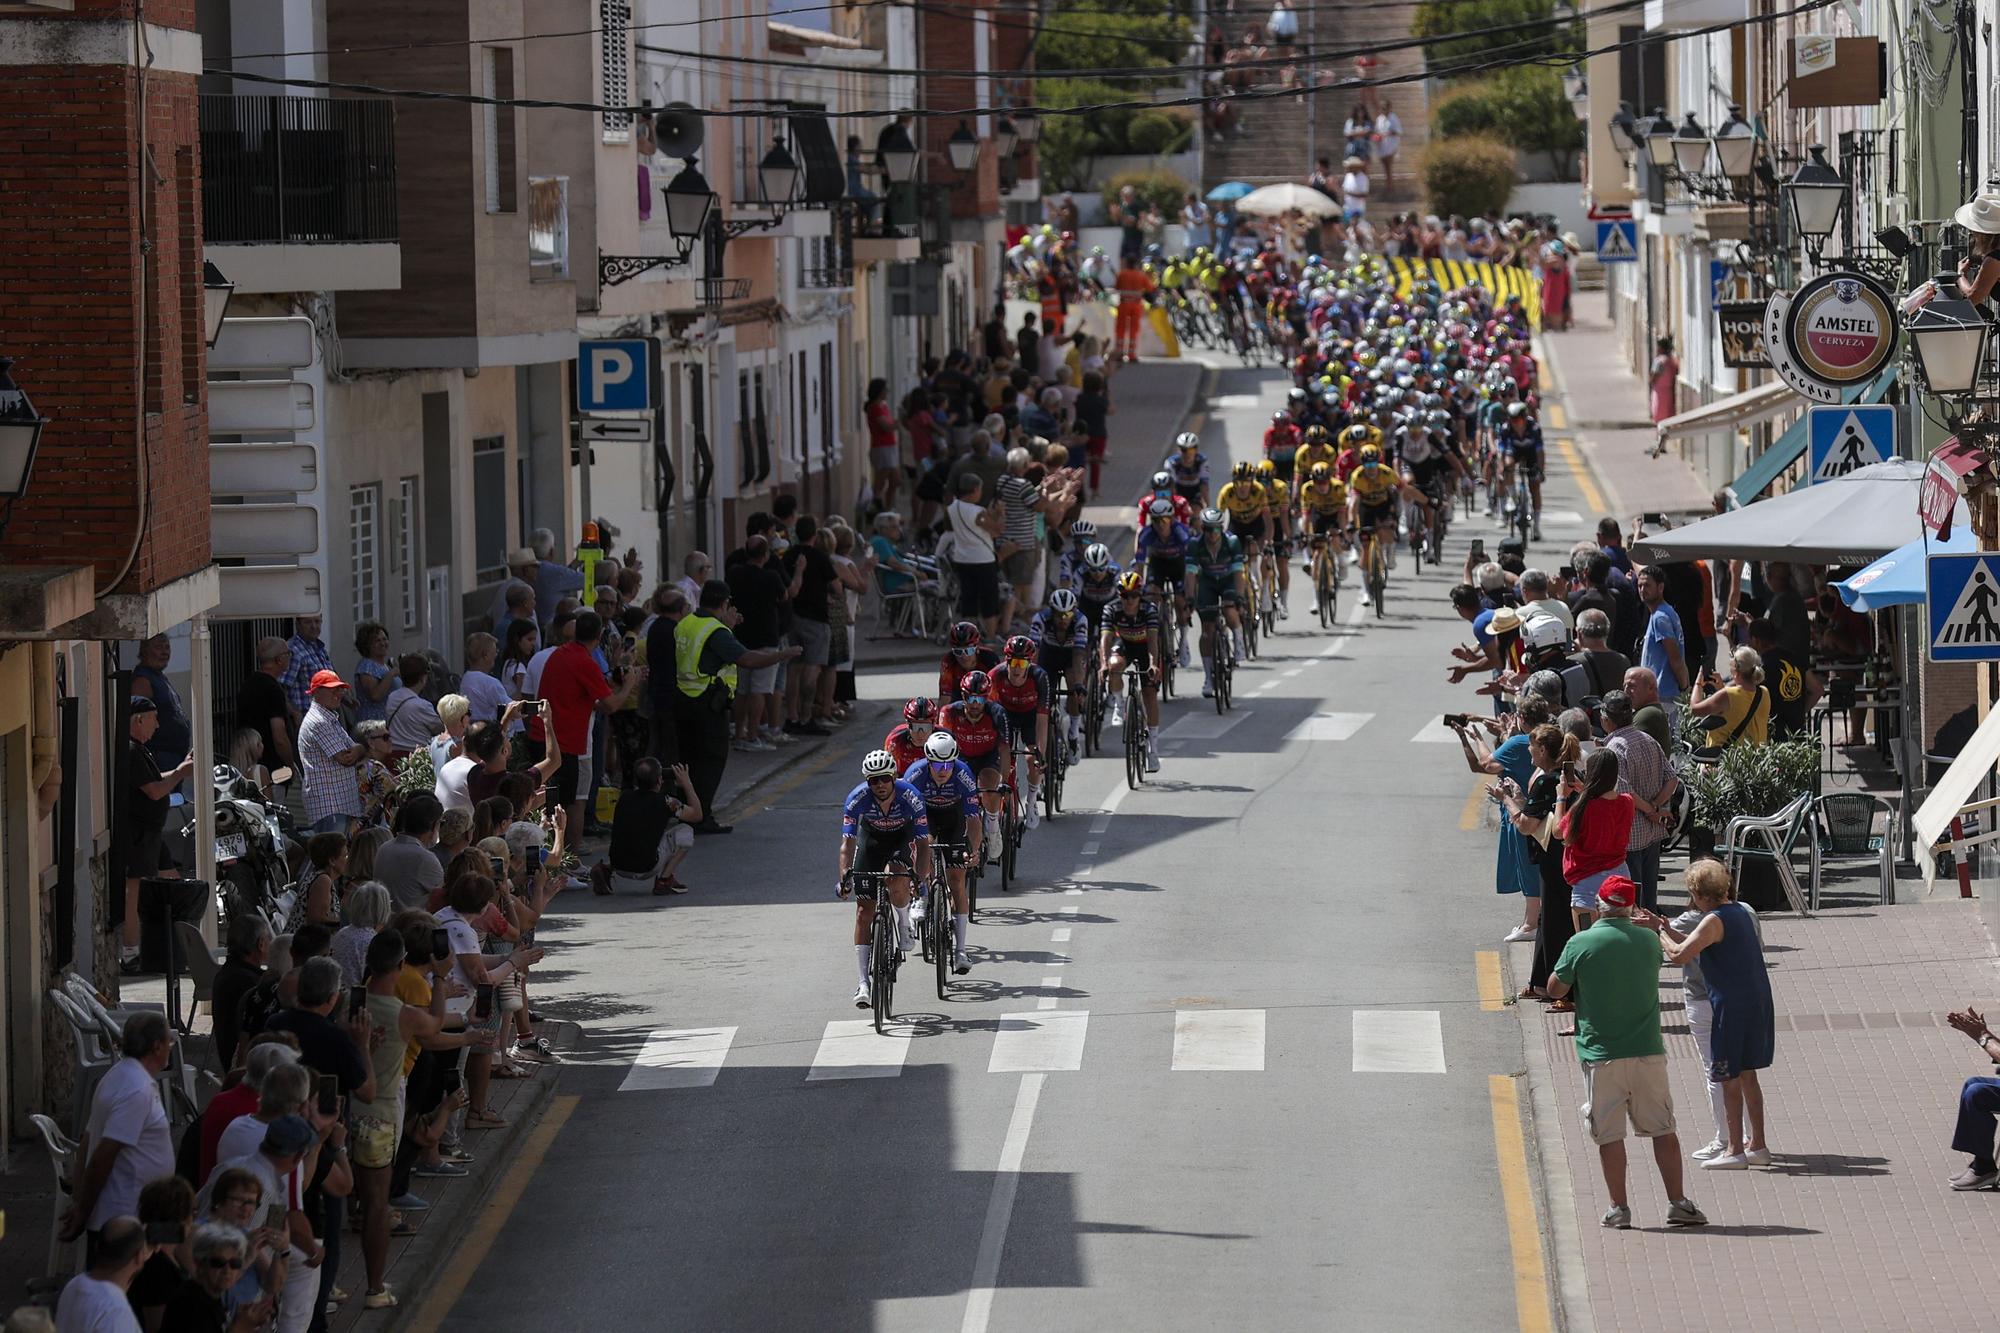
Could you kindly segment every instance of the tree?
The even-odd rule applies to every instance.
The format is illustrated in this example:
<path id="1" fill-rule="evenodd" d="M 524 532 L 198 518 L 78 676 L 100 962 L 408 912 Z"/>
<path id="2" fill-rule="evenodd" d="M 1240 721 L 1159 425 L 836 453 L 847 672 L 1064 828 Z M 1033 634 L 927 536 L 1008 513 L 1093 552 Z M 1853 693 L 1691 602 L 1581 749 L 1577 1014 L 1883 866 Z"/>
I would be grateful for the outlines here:
<path id="1" fill-rule="evenodd" d="M 1557 54 L 1573 45 L 1567 32 L 1556 24 L 1531 28 L 1512 26 L 1552 17 L 1551 0 L 1421 0 L 1411 26 L 1412 35 L 1425 40 L 1425 56 L 1432 75 L 1450 78 L 1454 71 L 1488 60 L 1528 60 Z"/>
<path id="2" fill-rule="evenodd" d="M 1434 106 L 1432 116 L 1433 131 L 1441 140 L 1481 134 L 1495 136 L 1521 152 L 1549 154 L 1563 179 L 1573 179 L 1575 156 L 1582 146 L 1582 127 L 1562 89 L 1560 75 L 1551 67 L 1536 65 L 1503 69 L 1480 81 L 1456 83 Z"/>
<path id="3" fill-rule="evenodd" d="M 1043 72 L 1108 69 L 1159 70 L 1158 76 L 1123 77 L 1114 81 L 1090 76 L 1037 80 L 1032 91 L 1037 104 L 1051 109 L 1147 99 L 1155 88 L 1179 85 L 1193 37 L 1192 25 L 1175 0 L 1084 0 L 1082 4 L 1054 6 L 1048 23 L 1037 31 L 1034 50 L 1036 68 Z M 1047 188 L 1059 191 L 1085 189 L 1096 156 L 1154 150 L 1159 138 L 1149 130 L 1145 149 L 1135 149 L 1128 136 L 1136 110 L 1128 108 L 1076 116 L 1045 116 L 1037 151 L 1041 176 Z"/>

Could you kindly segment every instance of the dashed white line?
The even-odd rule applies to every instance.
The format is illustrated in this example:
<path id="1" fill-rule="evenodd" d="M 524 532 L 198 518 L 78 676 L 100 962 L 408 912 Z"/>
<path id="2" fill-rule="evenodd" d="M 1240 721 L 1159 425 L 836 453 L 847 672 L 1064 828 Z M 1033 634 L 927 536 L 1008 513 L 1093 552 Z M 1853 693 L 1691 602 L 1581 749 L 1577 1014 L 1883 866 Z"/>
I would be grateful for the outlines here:
<path id="1" fill-rule="evenodd" d="M 1080 909 L 1079 905 L 1072 904 L 1062 906 L 1059 910 L 1062 915 L 1073 916 L 1077 914 Z"/>
<path id="2" fill-rule="evenodd" d="M 1003 1143 L 993 1182 L 976 1259 L 973 1281 L 960 1333 L 984 1333 L 988 1326 L 1006 1237 L 1015 1200 L 1024 1154 L 1045 1074 L 1031 1073 L 1023 1077 Z"/>
<path id="3" fill-rule="evenodd" d="M 1094 839 L 1085 843 L 1080 850 L 1080 856 L 1087 858 L 1093 857 L 1098 854 L 1100 843 Z"/>
<path id="4" fill-rule="evenodd" d="M 1052 930 L 1051 943 L 1068 943 L 1072 937 L 1072 928 L 1066 927 L 1060 927 Z"/>

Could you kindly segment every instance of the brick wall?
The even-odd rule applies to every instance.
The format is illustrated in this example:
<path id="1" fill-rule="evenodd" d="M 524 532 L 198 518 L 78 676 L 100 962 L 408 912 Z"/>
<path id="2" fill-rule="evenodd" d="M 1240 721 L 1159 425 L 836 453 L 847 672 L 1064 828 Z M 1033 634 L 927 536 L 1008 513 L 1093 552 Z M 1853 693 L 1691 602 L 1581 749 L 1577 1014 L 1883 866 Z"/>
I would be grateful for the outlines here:
<path id="1" fill-rule="evenodd" d="M 146 531 L 122 592 L 145 592 L 204 567 L 210 560 L 202 314 L 198 121 L 195 77 L 155 71 L 146 78 L 147 163 L 138 154 L 137 72 L 116 66 L 10 67 L 0 89 L 0 232 L 10 239 L 0 254 L 0 352 L 17 358 L 16 379 L 50 421 L 26 498 L 16 506 L 0 548 L 0 563 L 95 564 L 102 591 L 125 565 L 142 521 Z M 153 2 L 145 14 L 152 24 L 193 27 L 193 0 Z M 77 18 L 128 17 L 131 3 L 77 0 Z M 140 192 L 147 204 L 150 265 L 141 268 Z M 143 410 L 145 468 L 136 454 Z"/>
<path id="2" fill-rule="evenodd" d="M 962 176 L 951 164 L 946 144 L 961 122 L 953 116 L 931 116 L 921 121 L 930 182 L 955 186 L 951 193 L 952 217 L 963 218 L 990 216 L 1000 213 L 997 157 L 984 143 L 974 171 Z M 919 12 L 919 41 L 922 63 L 926 69 L 972 70 L 976 67 L 973 11 L 969 8 L 946 11 L 926 8 Z M 978 81 L 972 78 L 930 76 L 919 83 L 925 109 L 952 110 L 976 106 Z M 1008 29 L 995 27 L 989 47 L 989 66 L 997 75 L 1006 67 L 997 55 L 1012 34 Z M 1003 14 L 989 7 L 980 11 L 1013 21 L 1012 11 Z M 968 116 L 965 122 L 976 135 L 980 130 L 976 119 Z"/>

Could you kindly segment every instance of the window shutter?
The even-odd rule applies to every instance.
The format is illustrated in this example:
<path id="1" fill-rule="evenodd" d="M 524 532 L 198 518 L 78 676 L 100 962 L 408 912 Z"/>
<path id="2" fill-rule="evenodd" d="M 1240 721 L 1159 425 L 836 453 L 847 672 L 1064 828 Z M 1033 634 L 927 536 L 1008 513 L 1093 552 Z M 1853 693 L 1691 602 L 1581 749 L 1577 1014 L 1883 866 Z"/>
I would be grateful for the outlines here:
<path id="1" fill-rule="evenodd" d="M 631 10 L 628 0 L 600 0 L 600 47 L 602 100 L 605 105 L 623 106 L 631 104 L 630 55 L 628 45 L 628 28 Z M 603 138 L 605 142 L 628 142 L 632 134 L 633 118 L 630 113 L 606 111 L 603 115 Z"/>

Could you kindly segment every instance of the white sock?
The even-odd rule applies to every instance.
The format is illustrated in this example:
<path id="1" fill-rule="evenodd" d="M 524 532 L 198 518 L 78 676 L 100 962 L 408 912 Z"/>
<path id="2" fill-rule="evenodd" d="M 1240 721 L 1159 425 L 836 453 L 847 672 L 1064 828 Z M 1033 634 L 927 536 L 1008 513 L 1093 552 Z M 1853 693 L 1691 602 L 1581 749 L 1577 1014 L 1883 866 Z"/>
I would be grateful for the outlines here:
<path id="1" fill-rule="evenodd" d="M 855 945 L 857 957 L 859 981 L 863 985 L 869 984 L 871 947 L 866 944 Z"/>
<path id="2" fill-rule="evenodd" d="M 910 908 L 907 904 L 894 909 L 900 933 L 904 938 L 914 934 L 911 919 Z"/>
<path id="3" fill-rule="evenodd" d="M 987 813 L 985 817 L 985 835 L 989 845 L 997 843 L 999 837 L 998 826 L 998 818 L 997 814 Z"/>
<path id="4" fill-rule="evenodd" d="M 953 913 L 953 927 L 955 946 L 955 951 L 961 953 L 965 952 L 969 920 L 968 914 L 962 913 Z"/>

